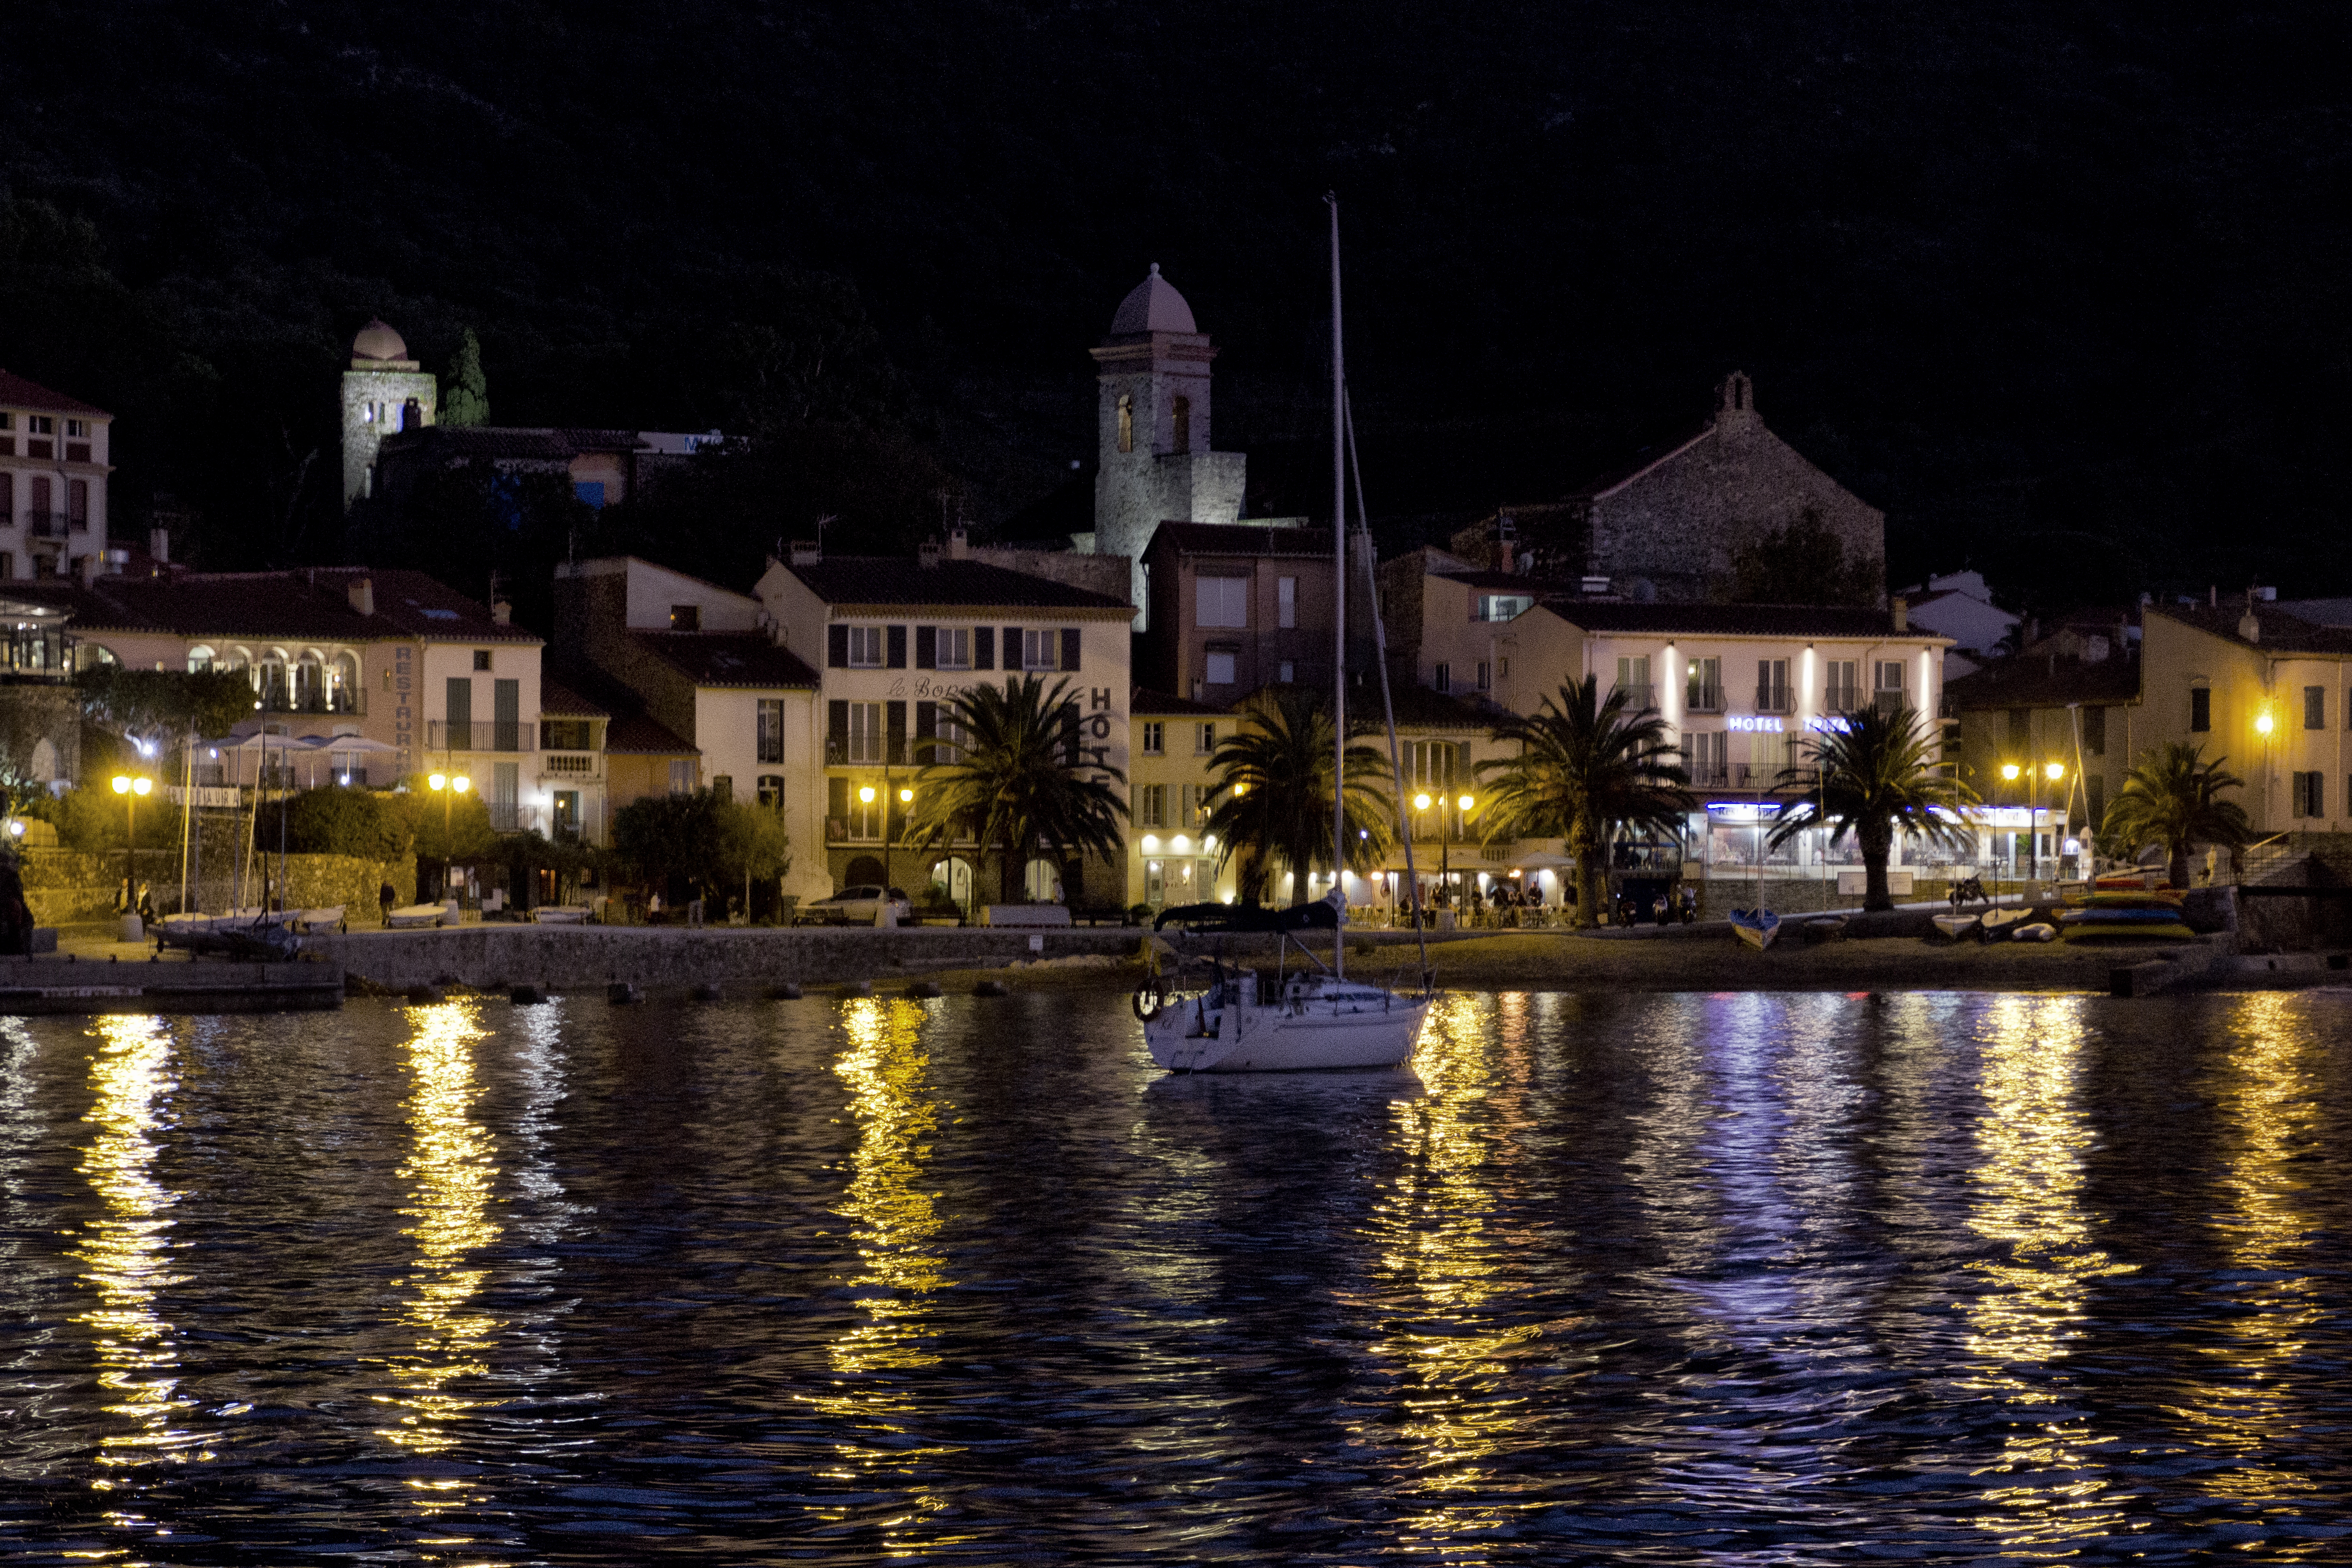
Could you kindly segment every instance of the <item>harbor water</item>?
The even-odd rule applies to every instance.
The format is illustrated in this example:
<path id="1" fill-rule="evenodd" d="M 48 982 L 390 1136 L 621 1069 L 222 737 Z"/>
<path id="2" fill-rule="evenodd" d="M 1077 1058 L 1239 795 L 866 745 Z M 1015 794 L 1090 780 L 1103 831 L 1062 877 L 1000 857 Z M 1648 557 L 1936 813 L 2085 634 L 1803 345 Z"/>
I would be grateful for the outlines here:
<path id="1" fill-rule="evenodd" d="M 2116 999 L 2072 994 L 1452 995 L 1434 1013 L 1412 1072 L 1225 1079 L 1156 1075 L 1123 995 L 847 1000 L 611 1009 L 597 998 L 355 1005 L 337 1016 L 0 1020 L 0 1556 L 14 1563 L 875 1562 L 1664 1563 L 2352 1562 L 2352 992 Z"/>

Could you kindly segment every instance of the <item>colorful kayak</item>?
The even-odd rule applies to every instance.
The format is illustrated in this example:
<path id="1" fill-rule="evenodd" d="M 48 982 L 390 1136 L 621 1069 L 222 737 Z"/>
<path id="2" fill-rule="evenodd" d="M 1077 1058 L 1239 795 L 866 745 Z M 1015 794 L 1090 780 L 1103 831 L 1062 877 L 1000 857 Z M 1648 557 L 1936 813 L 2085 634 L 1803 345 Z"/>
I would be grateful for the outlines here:
<path id="1" fill-rule="evenodd" d="M 1753 910 L 1735 910 L 1730 912 L 1729 920 L 1739 940 L 1748 945 L 1760 952 L 1770 947 L 1781 922 L 1780 917 L 1768 909 Z"/>

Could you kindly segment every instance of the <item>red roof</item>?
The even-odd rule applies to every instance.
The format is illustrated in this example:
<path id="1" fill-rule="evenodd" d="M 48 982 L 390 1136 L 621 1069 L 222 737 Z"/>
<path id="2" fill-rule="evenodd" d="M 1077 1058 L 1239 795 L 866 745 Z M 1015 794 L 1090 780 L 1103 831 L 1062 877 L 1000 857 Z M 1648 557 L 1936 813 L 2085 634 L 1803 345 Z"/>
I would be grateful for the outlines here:
<path id="1" fill-rule="evenodd" d="M 75 415 L 85 415 L 111 419 L 111 415 L 93 405 L 58 393 L 0 368 L 0 405 Z"/>

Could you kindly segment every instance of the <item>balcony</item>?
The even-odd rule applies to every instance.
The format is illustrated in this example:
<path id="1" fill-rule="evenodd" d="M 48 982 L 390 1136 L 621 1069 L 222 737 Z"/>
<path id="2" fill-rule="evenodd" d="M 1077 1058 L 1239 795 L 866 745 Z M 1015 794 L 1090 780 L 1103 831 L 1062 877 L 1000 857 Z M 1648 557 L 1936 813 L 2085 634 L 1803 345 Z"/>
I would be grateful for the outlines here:
<path id="1" fill-rule="evenodd" d="M 1718 685 L 1694 683 L 1686 688 L 1686 711 L 1693 713 L 1718 713 L 1724 710 L 1724 689 Z"/>
<path id="2" fill-rule="evenodd" d="M 458 723 L 429 721 L 426 725 L 426 749 L 436 752 L 503 752 L 511 753 L 535 752 L 538 726 L 517 721 Z"/>
<path id="3" fill-rule="evenodd" d="M 1786 714 L 1793 710 L 1792 695 L 1790 688 L 1784 684 L 1777 685 L 1759 684 L 1756 689 L 1755 711 L 1760 714 Z"/>
<path id="4" fill-rule="evenodd" d="M 515 802 L 485 801 L 492 830 L 502 833 L 517 833 L 545 830 L 544 814 L 541 808 Z"/>
<path id="5" fill-rule="evenodd" d="M 864 737 L 845 741 L 828 739 L 825 745 L 825 762 L 829 766 L 907 766 L 907 760 L 903 754 L 891 756 L 886 764 L 884 745 L 881 737 Z M 903 753 L 903 744 L 898 750 Z"/>
<path id="6" fill-rule="evenodd" d="M 1655 686 L 1646 683 L 1619 683 L 1614 688 L 1615 692 L 1622 696 L 1625 710 L 1631 713 L 1655 710 L 1657 706 Z"/>
<path id="7" fill-rule="evenodd" d="M 0 516 L 0 527 L 12 521 L 24 527 L 28 538 L 64 540 L 72 532 L 89 532 L 88 517 L 76 518 L 66 512 L 48 510 L 18 510 L 11 518 Z"/>
<path id="8" fill-rule="evenodd" d="M 1882 690 L 1874 692 L 1873 706 L 1875 711 L 1882 716 L 1892 717 L 1906 706 L 1906 695 L 1902 689 Z"/>
<path id="9" fill-rule="evenodd" d="M 602 777 L 602 758 L 596 753 L 561 752 L 548 752 L 541 754 L 541 777 L 560 782 L 587 782 Z"/>
<path id="10" fill-rule="evenodd" d="M 1692 788 L 1726 788 L 1730 786 L 1731 777 L 1728 768 L 1722 765 L 1694 765 L 1689 769 Z"/>
<path id="11" fill-rule="evenodd" d="M 271 686 L 257 694 L 258 710 L 269 713 L 303 714 L 331 714 L 361 717 L 367 712 L 364 689 L 346 688 L 331 691 L 298 691 L 290 695 L 280 689 Z"/>

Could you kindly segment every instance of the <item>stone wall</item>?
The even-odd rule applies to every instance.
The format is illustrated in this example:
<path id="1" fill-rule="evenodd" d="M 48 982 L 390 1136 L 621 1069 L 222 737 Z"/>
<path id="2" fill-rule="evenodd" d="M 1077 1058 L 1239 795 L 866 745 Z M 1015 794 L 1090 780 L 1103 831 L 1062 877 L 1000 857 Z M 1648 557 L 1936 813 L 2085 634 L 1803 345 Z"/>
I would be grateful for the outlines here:
<path id="1" fill-rule="evenodd" d="M 30 849 L 20 859 L 28 904 L 41 925 L 68 925 L 113 919 L 124 859 L 120 851 L 89 854 L 63 849 Z M 415 902 L 414 859 L 390 865 L 342 856 L 297 855 L 286 858 L 287 903 L 295 909 L 346 905 L 351 919 L 374 924 L 380 920 L 378 890 L 383 881 L 391 880 L 402 903 Z M 135 856 L 136 875 L 148 885 L 158 913 L 176 912 L 180 897 L 180 856 L 175 849 L 140 849 Z M 240 890 L 247 905 L 259 902 L 259 857 L 241 890 L 229 876 L 222 855 L 191 894 L 194 907 L 208 910 L 226 910 Z M 270 856 L 268 876 L 275 888 L 278 860 Z"/>
<path id="2" fill-rule="evenodd" d="M 685 929 L 484 923 L 445 930 L 325 934 L 308 940 L 307 949 L 341 964 L 352 974 L 391 988 L 455 983 L 477 986 L 534 983 L 562 988 L 599 987 L 614 980 L 670 990 L 714 983 L 750 995 L 787 980 L 814 984 L 914 975 L 942 969 L 997 968 L 1038 958 L 1127 957 L 1139 952 L 1144 931 L 1115 928 L 1034 932 L 977 929 Z"/>

